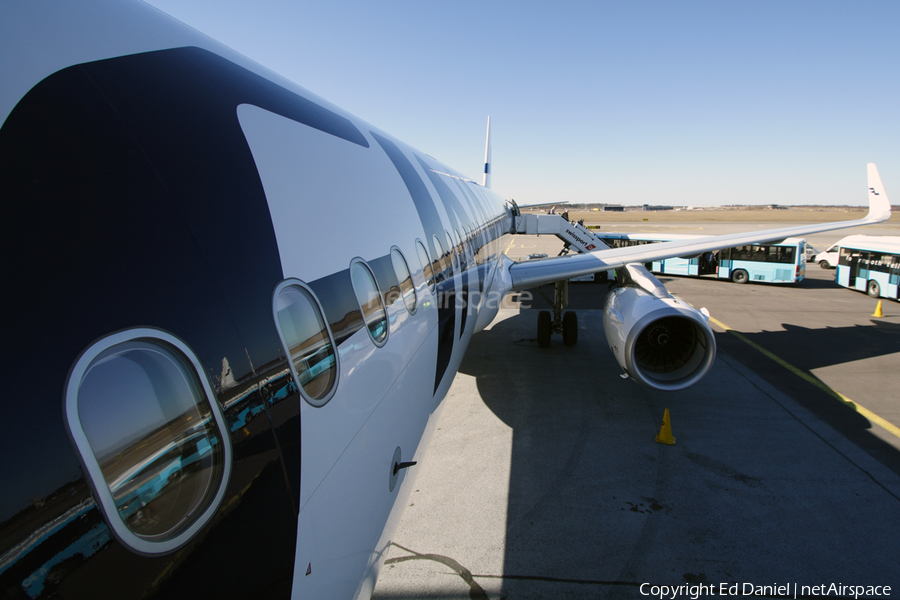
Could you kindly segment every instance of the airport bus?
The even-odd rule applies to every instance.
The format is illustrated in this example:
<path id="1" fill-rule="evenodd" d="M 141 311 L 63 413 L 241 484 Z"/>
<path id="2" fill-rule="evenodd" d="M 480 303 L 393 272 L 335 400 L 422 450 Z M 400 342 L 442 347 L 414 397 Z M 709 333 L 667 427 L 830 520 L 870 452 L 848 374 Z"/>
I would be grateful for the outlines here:
<path id="1" fill-rule="evenodd" d="M 835 280 L 840 286 L 866 292 L 869 296 L 898 299 L 898 280 L 900 280 L 900 236 L 878 236 L 854 235 L 844 238 L 835 244 L 840 249 Z"/>
<path id="2" fill-rule="evenodd" d="M 670 258 L 653 262 L 647 266 L 653 273 L 699 277 L 706 276 L 732 280 L 737 283 L 757 282 L 790 283 L 802 281 L 805 275 L 806 253 L 806 240 L 802 238 L 788 238 L 779 243 L 743 245 L 705 253 L 697 256 Z M 681 234 L 662 235 L 656 234 L 630 234 L 605 232 L 597 235 L 610 247 L 621 247 L 658 242 L 700 238 L 705 236 Z"/>

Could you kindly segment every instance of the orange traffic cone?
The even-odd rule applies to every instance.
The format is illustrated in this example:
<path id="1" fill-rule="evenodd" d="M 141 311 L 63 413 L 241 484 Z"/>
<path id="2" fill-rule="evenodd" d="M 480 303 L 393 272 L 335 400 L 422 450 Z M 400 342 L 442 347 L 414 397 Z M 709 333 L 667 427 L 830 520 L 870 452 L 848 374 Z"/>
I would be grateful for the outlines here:
<path id="1" fill-rule="evenodd" d="M 659 433 L 655 439 L 656 442 L 669 445 L 675 445 L 675 438 L 672 434 L 669 411 L 667 407 L 664 413 L 663 422 Z"/>

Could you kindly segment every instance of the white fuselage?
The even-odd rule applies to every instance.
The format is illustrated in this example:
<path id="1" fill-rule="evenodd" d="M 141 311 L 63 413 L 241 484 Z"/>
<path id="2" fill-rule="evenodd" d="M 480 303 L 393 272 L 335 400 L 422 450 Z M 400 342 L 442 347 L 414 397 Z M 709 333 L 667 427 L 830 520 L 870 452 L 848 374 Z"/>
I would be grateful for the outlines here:
<path id="1" fill-rule="evenodd" d="M 249 150 L 262 187 L 280 262 L 281 281 L 271 281 L 270 295 L 285 280 L 300 282 L 317 294 L 331 278 L 345 276 L 353 261 L 385 263 L 393 248 L 399 250 L 408 265 L 415 291 L 416 307 L 412 313 L 402 299 L 386 302 L 387 340 L 376 346 L 365 326 L 331 332 L 336 340 L 337 381 L 328 402 L 316 406 L 297 395 L 300 426 L 299 492 L 296 521 L 284 525 L 296 528 L 292 598 L 369 597 L 408 491 L 409 468 L 394 473 L 395 461 L 417 461 L 472 334 L 490 322 L 511 282 L 501 266 L 501 238 L 510 228 L 508 211 L 502 198 L 432 159 L 144 4 L 105 1 L 59 6 L 49 15 L 25 3 L 4 6 L 0 33 L 0 54 L 4 67 L 4 83 L 0 92 L 0 123 L 5 122 L 30 91 L 44 81 L 58 82 L 64 72 L 80 78 L 82 70 L 125 123 L 124 128 L 153 164 L 151 147 L 168 142 L 127 124 L 168 117 L 152 88 L 120 90 L 112 73 L 133 72 L 171 51 L 240 75 L 234 108 L 228 111 L 244 136 L 236 151 Z M 200 358 L 211 389 L 223 390 L 247 380 L 232 350 L 201 352 L 192 347 L 193 332 L 169 331 Z M 213 286 L 227 296 L 245 284 L 244 274 L 255 265 L 227 264 L 214 268 Z M 261 362 L 282 351 L 272 347 L 258 359 L 239 326 L 233 337 L 244 340 L 250 368 L 259 372 Z M 273 90 L 287 98 L 284 110 L 253 101 L 257 81 L 263 98 Z M 229 515 L 254 480 L 246 488 L 225 492 L 221 512 Z M 175 210 L 206 189 L 201 181 L 183 193 L 173 191 Z M 167 329 L 143 314 L 116 326 Z M 124 97 L 144 97 L 152 117 L 129 117 L 145 109 L 122 105 Z M 208 263 L 217 260 L 196 229 L 191 242 Z M 432 269 L 444 272 L 430 285 L 416 242 L 426 249 Z M 101 323 L 78 343 L 84 350 L 92 340 L 114 333 Z M 241 223 L 233 223 L 208 235 L 242 236 Z M 253 430 L 236 425 L 232 442 L 240 469 L 239 437 Z M 248 389 L 261 391 L 277 374 L 259 377 Z M 324 291 L 317 299 L 327 315 L 333 308 Z M 227 421 L 230 407 L 242 398 L 220 399 Z M 238 322 L 241 307 L 226 298 L 228 309 Z M 292 478 L 290 457 L 281 460 L 287 481 Z M 167 168 L 154 164 L 154 169 L 165 181 Z M 70 364 L 78 358 L 77 351 L 59 361 Z M 273 416 L 272 430 L 278 440 L 278 418 Z M 225 215 L 210 215 L 217 221 L 228 221 Z M 329 318 L 333 330 L 342 321 Z M 214 516 L 209 527 L 222 526 Z M 372 267 L 381 286 L 379 267 Z M 104 513 L 107 523 L 118 516 Z"/>

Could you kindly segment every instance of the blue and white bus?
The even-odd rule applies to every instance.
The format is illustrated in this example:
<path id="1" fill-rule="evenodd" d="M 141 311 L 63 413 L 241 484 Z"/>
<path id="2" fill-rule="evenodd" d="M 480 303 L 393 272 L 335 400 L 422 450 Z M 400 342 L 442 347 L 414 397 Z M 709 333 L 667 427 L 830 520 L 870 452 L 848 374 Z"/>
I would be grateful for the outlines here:
<path id="1" fill-rule="evenodd" d="M 900 236 L 878 236 L 852 235 L 844 238 L 835 244 L 840 247 L 840 252 L 835 280 L 840 286 L 866 292 L 870 296 L 898 299 L 898 282 L 900 282 Z"/>
<path id="2" fill-rule="evenodd" d="M 743 245 L 705 253 L 699 256 L 671 258 L 652 262 L 648 267 L 653 273 L 701 277 L 706 276 L 732 280 L 737 283 L 757 282 L 790 283 L 802 281 L 805 275 L 806 253 L 806 240 L 802 238 L 789 238 L 779 243 Z M 667 241 L 699 238 L 704 236 L 675 234 L 664 236 L 657 234 L 624 234 L 604 232 L 598 235 L 609 247 L 619 247 Z"/>

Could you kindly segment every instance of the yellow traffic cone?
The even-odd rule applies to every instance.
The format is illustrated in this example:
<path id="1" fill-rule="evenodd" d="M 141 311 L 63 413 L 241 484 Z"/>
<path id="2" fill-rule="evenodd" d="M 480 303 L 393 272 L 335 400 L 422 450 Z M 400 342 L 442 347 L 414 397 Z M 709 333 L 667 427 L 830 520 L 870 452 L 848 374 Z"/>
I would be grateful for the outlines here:
<path id="1" fill-rule="evenodd" d="M 880 318 L 883 317 L 882 308 L 882 301 L 878 300 L 877 306 L 873 315 L 871 316 Z"/>
<path id="2" fill-rule="evenodd" d="M 669 445 L 675 445 L 675 438 L 672 434 L 670 420 L 669 410 L 667 407 L 664 413 L 663 422 L 659 433 L 655 439 L 656 442 Z"/>

